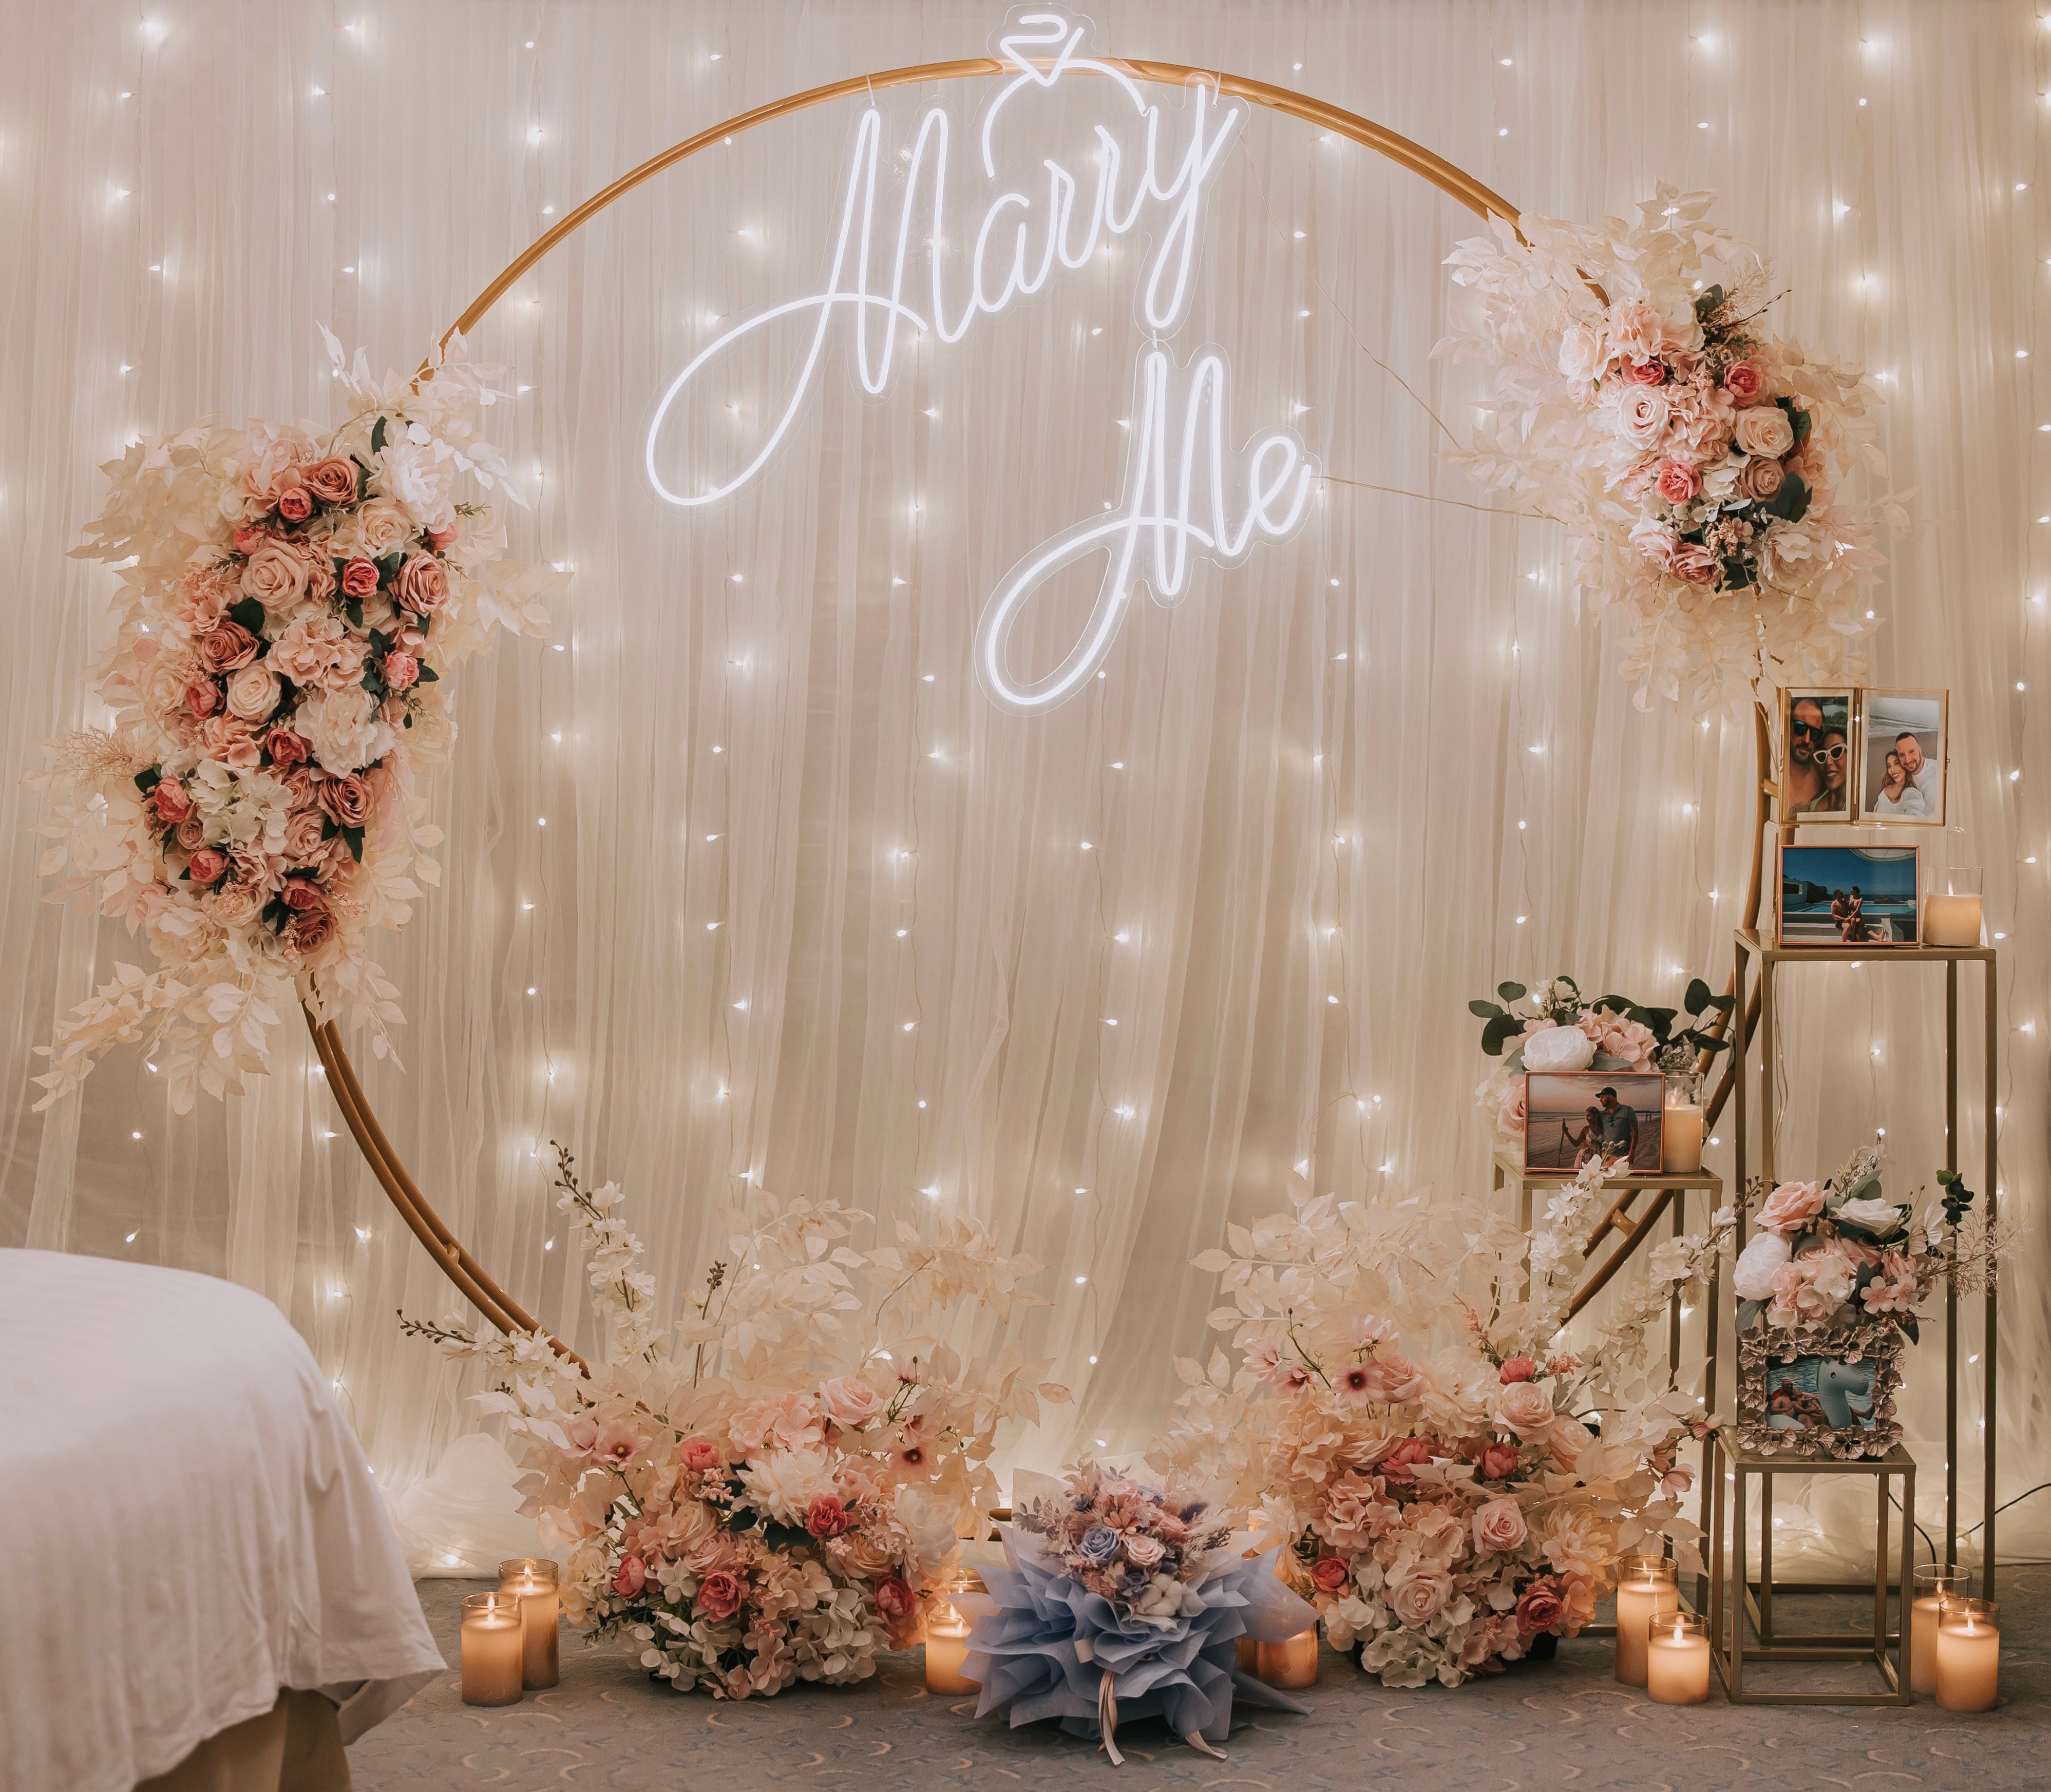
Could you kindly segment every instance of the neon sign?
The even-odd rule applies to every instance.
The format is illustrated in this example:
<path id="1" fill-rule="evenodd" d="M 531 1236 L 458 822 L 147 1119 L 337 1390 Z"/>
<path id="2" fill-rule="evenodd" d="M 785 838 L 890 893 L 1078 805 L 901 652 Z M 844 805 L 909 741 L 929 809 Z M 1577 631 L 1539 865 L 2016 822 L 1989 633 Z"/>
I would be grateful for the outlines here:
<path id="1" fill-rule="evenodd" d="M 1186 594 L 1193 560 L 1236 564 L 1258 537 L 1282 540 L 1301 522 L 1316 470 L 1299 438 L 1284 428 L 1261 432 L 1233 455 L 1226 431 L 1229 377 L 1221 354 L 1205 350 L 1190 364 L 1179 394 L 1162 338 L 1184 322 L 1191 298 L 1205 192 L 1244 115 L 1205 84 L 1193 88 L 1182 145 L 1166 141 L 1160 110 L 1122 68 L 1080 54 L 1086 28 L 1052 12 L 1023 14 L 999 41 L 999 53 L 1018 68 L 985 110 L 978 144 L 983 181 L 998 187 L 999 124 L 1011 100 L 1029 87 L 1049 90 L 1076 71 L 1105 77 L 1090 87 L 1111 99 L 1111 120 L 1093 124 L 1093 175 L 1082 181 L 1051 153 L 1033 155 L 1045 182 L 1040 205 L 1022 190 L 995 190 L 977 220 L 958 217 L 949 182 L 952 125 L 945 108 L 929 107 L 900 158 L 907 163 L 894 230 L 878 216 L 883 121 L 873 103 L 861 114 L 822 289 L 748 316 L 705 346 L 674 375 L 658 401 L 647 431 L 643 465 L 650 487 L 664 502 L 690 509 L 721 502 L 755 479 L 782 444 L 814 386 L 835 322 L 844 320 L 858 382 L 873 396 L 888 389 L 901 331 L 929 332 L 943 345 L 961 342 L 980 317 L 996 317 L 1145 223 L 1156 233 L 1137 296 L 1138 315 L 1151 337 L 1139 357 L 1122 506 L 1061 533 L 1018 563 L 986 603 L 975 638 L 977 674 L 993 701 L 1018 713 L 1035 713 L 1064 701 L 1103 663 L 1139 584 L 1166 604 Z M 665 451 L 666 431 L 699 378 L 756 331 L 811 312 L 810 336 L 775 420 L 750 459 L 729 477 L 708 478 Z M 1020 683 L 1010 666 L 1009 643 L 1036 592 L 1066 568 L 1100 550 L 1108 556 L 1096 603 L 1076 644 L 1051 673 Z M 948 300 L 943 245 L 969 241 L 965 290 Z M 912 283 L 921 257 L 928 271 L 923 312 Z"/>

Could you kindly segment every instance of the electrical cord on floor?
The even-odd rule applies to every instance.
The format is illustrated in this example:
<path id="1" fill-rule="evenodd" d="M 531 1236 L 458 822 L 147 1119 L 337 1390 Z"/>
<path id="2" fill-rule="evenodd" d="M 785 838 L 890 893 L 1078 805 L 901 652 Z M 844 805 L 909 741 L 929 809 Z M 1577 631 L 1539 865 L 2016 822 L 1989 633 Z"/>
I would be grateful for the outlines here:
<path id="1" fill-rule="evenodd" d="M 1997 1507 L 1994 1516 L 1997 1517 L 2036 1493 L 2051 1488 L 2051 1481 L 2036 1486 Z M 1930 1550 L 1933 1565 L 1938 1561 L 1939 1556 L 1933 1540 L 1918 1521 L 1914 1528 Z M 1961 1537 L 1969 1537 L 1985 1525 L 1985 1519 L 1961 1532 Z M 2016 1561 L 2005 1564 L 1998 1563 L 1997 1566 L 2051 1565 L 2048 1564 L 2041 1564 L 2030 1561 Z M 1900 1501 L 1890 1493 L 1889 1503 L 1898 1513 L 1902 1509 Z"/>

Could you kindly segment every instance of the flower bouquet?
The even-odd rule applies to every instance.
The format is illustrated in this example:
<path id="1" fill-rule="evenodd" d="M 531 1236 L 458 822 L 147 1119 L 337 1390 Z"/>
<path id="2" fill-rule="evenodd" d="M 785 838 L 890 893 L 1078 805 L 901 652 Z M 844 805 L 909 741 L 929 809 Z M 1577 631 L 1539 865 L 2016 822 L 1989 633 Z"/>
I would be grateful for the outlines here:
<path id="1" fill-rule="evenodd" d="M 1776 296 L 1769 265 L 1756 251 L 1705 221 L 1715 196 L 1661 185 L 1633 224 L 1613 219 L 1595 228 L 1527 216 L 1459 244 L 1448 262 L 1478 302 L 1435 353 L 1493 368 L 1492 419 L 1457 462 L 1489 486 L 1533 494 L 1567 531 L 1571 584 L 1596 611 L 1620 603 L 1630 627 L 1623 671 L 1639 683 L 1638 701 L 1677 698 L 1685 679 L 1699 696 L 1747 701 L 1757 681 L 1863 682 L 1858 642 L 1877 629 L 1862 589 L 1877 580 L 1885 557 L 1873 545 L 1875 510 L 1896 534 L 1908 525 L 1898 502 L 1846 503 L 1838 490 L 1853 470 L 1886 470 L 1877 441 L 1877 395 L 1858 365 L 1765 334 L 1760 321 Z"/>
<path id="2" fill-rule="evenodd" d="M 540 1335 L 482 1339 L 455 1321 L 404 1325 L 459 1357 L 482 1358 L 502 1384 L 479 1400 L 525 1442 L 523 1513 L 541 1520 L 545 1536 L 570 1544 L 561 1596 L 571 1626 L 593 1637 L 618 1637 L 654 1679 L 732 1699 L 776 1693 L 800 1679 L 842 1685 L 872 1675 L 879 1651 L 916 1640 L 923 1599 L 940 1583 L 996 1492 L 986 1462 L 1001 1422 L 1037 1422 L 1041 1402 L 1068 1398 L 1012 1344 L 990 1362 L 963 1362 L 940 1336 L 959 1311 L 1047 1304 L 1018 1286 L 1042 1266 L 1006 1255 L 971 1221 L 943 1219 L 931 1243 L 900 1226 L 899 1247 L 857 1252 L 843 1242 L 863 1215 L 833 1202 L 779 1201 L 760 1193 L 724 1212 L 730 1248 L 674 1330 L 655 1320 L 654 1279 L 638 1268 L 641 1244 L 619 1220 L 617 1189 L 584 1189 L 568 1153 L 559 1152 L 560 1204 L 588 1258 L 594 1310 L 611 1324 L 607 1351 L 586 1375 Z M 888 1290 L 879 1300 L 856 1292 L 856 1275 Z"/>
<path id="3" fill-rule="evenodd" d="M 1729 1040 L 1709 1030 L 1711 1017 L 1729 1014 L 1735 998 L 1714 995 L 1700 978 L 1690 980 L 1680 1009 L 1649 1006 L 1614 993 L 1589 1001 L 1574 978 L 1563 973 L 1533 991 L 1510 981 L 1498 986 L 1498 1001 L 1471 1000 L 1469 1010 L 1484 1021 L 1482 1049 L 1502 1064 L 1475 1092 L 1499 1142 L 1520 1146 L 1526 1131 L 1526 1072 L 1660 1072 L 1670 1076 L 1697 1075 L 1708 1058 L 1728 1048 Z M 1687 1023 L 1675 1032 L 1674 1022 L 1685 1015 Z"/>
<path id="4" fill-rule="evenodd" d="M 1699 1571 L 1698 1528 L 1678 1514 L 1693 1474 L 1676 1459 L 1681 1444 L 1712 1427 L 1697 1399 L 1666 1377 L 1642 1378 L 1647 1328 L 1678 1288 L 1701 1285 L 1736 1216 L 1720 1213 L 1708 1232 L 1662 1243 L 1592 1343 L 1578 1348 L 1563 1334 L 1565 1308 L 1600 1196 L 1599 1164 L 1555 1193 L 1543 1223 L 1529 1237 L 1479 1202 L 1464 1202 L 1441 1220 L 1412 1198 L 1342 1204 L 1299 1193 L 1293 1210 L 1230 1232 L 1231 1251 L 1207 1251 L 1195 1267 L 1219 1271 L 1229 1302 L 1210 1315 L 1213 1326 L 1236 1333 L 1241 1359 L 1236 1373 L 1218 1351 L 1208 1369 L 1186 1361 L 1182 1418 L 1149 1459 L 1164 1472 L 1231 1476 L 1239 1497 L 1260 1505 L 1268 1535 L 1285 1541 L 1283 1574 L 1320 1612 L 1329 1640 L 1390 1686 L 1451 1685 L 1552 1647 L 1587 1624 L 1620 1558 L 1663 1534 L 1684 1564 Z M 1444 1339 L 1436 1350 L 1401 1349 L 1410 1329 Z"/>
<path id="5" fill-rule="evenodd" d="M 1314 1624 L 1315 1614 L 1275 1577 L 1275 1550 L 1249 1556 L 1244 1536 L 1213 1520 L 1207 1501 L 1142 1486 L 1123 1474 L 1084 1460 L 1061 1483 L 1022 1470 L 1016 1478 L 1014 1522 L 1005 1531 L 1008 1568 L 982 1570 L 990 1595 L 980 1602 L 963 1674 L 983 1685 L 977 1716 L 997 1712 L 1014 1726 L 1055 1717 L 1070 1734 L 1097 1738 L 1115 1765 L 1123 1763 L 1115 1738 L 1119 1722 L 1158 1715 L 1193 1748 L 1214 1755 L 1230 1731 L 1233 1698 L 1307 1715 L 1300 1702 L 1240 1673 L 1234 1664 L 1239 1638 L 1280 1641 Z"/>
<path id="6" fill-rule="evenodd" d="M 440 881 L 415 767 L 443 759 L 455 736 L 445 675 L 501 627 L 517 634 L 546 627 L 537 599 L 561 577 L 546 568 L 498 564 L 502 534 L 490 510 L 455 497 L 460 472 L 522 504 L 495 449 L 476 434 L 467 412 L 494 402 L 493 369 L 466 364 L 459 338 L 416 385 L 395 374 L 378 381 L 323 330 L 352 414 L 328 435 L 254 421 L 244 431 L 203 427 L 136 444 L 107 468 L 113 490 L 76 555 L 117 567 L 114 635 L 88 676 L 113 724 L 47 744 L 49 767 L 25 780 L 46 793 L 41 875 L 64 874 L 53 896 L 145 932 L 159 969 L 127 965 L 57 1029 L 39 1109 L 76 1087 L 113 1044 L 140 1041 L 166 1075 L 172 1109 L 189 1111 L 200 1088 L 219 1096 L 266 1067 L 272 1029 L 301 996 L 319 1017 L 367 1021 L 379 1056 L 399 1015 L 395 991 L 367 952 L 370 931 L 403 927 L 422 884 Z"/>
<path id="7" fill-rule="evenodd" d="M 1828 1181 L 1780 1183 L 1759 1206 L 1756 1232 L 1739 1255 L 1733 1276 L 1740 1357 L 1740 1441 L 1764 1452 L 1846 1457 L 1884 1454 L 1900 1437 L 1893 1400 L 1900 1384 L 1900 1341 L 1920 1341 L 1916 1308 L 1942 1283 L 1963 1288 L 1987 1286 L 2005 1247 L 2003 1240 L 1969 1217 L 1975 1197 L 1954 1171 L 1939 1173 L 1940 1195 L 1922 1208 L 1886 1197 L 1881 1180 L 1881 1146 L 1859 1150 Z"/>

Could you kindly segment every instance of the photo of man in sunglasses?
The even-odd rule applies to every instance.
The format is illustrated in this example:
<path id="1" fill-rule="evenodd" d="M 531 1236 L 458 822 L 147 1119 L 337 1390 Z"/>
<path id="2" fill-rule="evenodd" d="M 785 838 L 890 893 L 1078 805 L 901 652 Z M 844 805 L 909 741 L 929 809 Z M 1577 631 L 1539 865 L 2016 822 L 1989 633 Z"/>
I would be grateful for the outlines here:
<path id="1" fill-rule="evenodd" d="M 1842 693 L 1793 694 L 1790 698 L 1787 761 L 1783 782 L 1782 811 L 1784 815 L 1822 815 L 1848 812 L 1850 698 Z"/>

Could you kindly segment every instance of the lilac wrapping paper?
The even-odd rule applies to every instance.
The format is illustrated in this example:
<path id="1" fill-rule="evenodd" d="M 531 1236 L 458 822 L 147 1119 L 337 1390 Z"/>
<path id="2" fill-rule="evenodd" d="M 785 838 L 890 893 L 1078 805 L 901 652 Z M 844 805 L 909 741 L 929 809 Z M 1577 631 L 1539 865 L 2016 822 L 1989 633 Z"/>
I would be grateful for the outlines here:
<path id="1" fill-rule="evenodd" d="M 1068 1575 L 1053 1572 L 1022 1554 L 1012 1527 L 1003 1536 L 1009 1569 L 983 1568 L 988 1596 L 958 1599 L 960 1608 L 977 1613 L 963 1674 L 983 1685 L 976 1716 L 1002 1714 L 1013 1727 L 1053 1718 L 1067 1733 L 1102 1741 L 1099 1712 L 1105 1673 L 1111 1673 L 1118 1724 L 1157 1715 L 1192 1746 L 1220 1743 L 1229 1735 L 1235 1695 L 1251 1704 L 1310 1715 L 1309 1706 L 1236 1670 L 1236 1646 L 1241 1637 L 1277 1642 L 1315 1625 L 1315 1610 L 1275 1578 L 1276 1547 L 1250 1560 L 1233 1555 L 1231 1565 L 1200 1584 L 1203 1609 L 1165 1624 L 1119 1618 L 1110 1603 Z"/>

